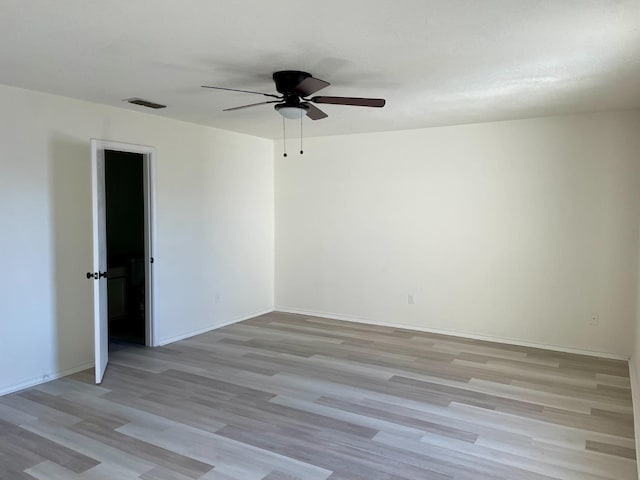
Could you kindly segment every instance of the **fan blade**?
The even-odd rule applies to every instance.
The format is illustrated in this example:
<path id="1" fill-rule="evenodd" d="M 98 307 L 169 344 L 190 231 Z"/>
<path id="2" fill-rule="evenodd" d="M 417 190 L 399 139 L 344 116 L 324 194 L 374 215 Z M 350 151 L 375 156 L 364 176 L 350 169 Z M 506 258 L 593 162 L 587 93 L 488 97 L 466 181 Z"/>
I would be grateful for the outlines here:
<path id="1" fill-rule="evenodd" d="M 339 97 L 321 96 L 317 96 L 310 99 L 313 103 L 357 106 L 372 107 L 383 107 L 387 101 L 383 99 L 366 98 L 348 97 Z"/>
<path id="2" fill-rule="evenodd" d="M 314 93 L 330 85 L 330 83 L 313 77 L 307 77 L 297 85 L 294 89 L 300 96 L 305 97 Z"/>
<path id="3" fill-rule="evenodd" d="M 268 101 L 251 104 L 246 105 L 242 106 L 224 109 L 223 111 L 231 111 L 243 109 L 261 105 L 274 103 L 278 103 L 281 101 L 279 100 L 274 100 L 272 101 Z"/>
<path id="4" fill-rule="evenodd" d="M 307 111 L 306 114 L 311 120 L 317 120 L 328 117 L 328 115 L 324 112 L 312 104 L 307 102 L 305 102 L 301 104 L 301 105 L 305 106 Z"/>
<path id="5" fill-rule="evenodd" d="M 236 89 L 222 87 L 210 86 L 203 85 L 200 87 L 205 88 L 221 90 L 238 92 L 255 94 L 281 99 L 282 97 L 277 95 L 260 92 L 250 91 L 246 90 Z"/>

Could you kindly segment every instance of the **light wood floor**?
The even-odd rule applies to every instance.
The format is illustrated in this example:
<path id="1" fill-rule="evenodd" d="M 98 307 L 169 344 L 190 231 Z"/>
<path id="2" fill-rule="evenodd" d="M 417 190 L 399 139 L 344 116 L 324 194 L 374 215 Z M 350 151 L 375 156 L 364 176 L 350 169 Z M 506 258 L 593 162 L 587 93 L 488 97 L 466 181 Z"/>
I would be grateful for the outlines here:
<path id="1" fill-rule="evenodd" d="M 245 480 L 376 480 L 419 480 L 636 479 L 633 420 L 627 363 L 408 331 L 285 314 L 273 313 L 156 349 L 129 347 L 113 351 L 103 385 L 92 385 L 92 370 L 0 398 L 0 479 L 57 479 L 61 480 L 104 479 L 184 480 L 188 479 Z"/>

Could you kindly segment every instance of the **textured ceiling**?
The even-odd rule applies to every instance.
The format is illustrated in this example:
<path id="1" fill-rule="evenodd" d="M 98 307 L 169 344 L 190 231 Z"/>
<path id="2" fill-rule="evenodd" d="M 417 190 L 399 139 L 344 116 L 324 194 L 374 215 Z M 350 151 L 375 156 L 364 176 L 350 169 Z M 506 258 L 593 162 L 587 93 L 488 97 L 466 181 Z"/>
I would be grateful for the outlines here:
<path id="1" fill-rule="evenodd" d="M 229 1 L 195 0 L 2 0 L 0 7 L 0 83 L 91 101 L 269 138 L 282 136 L 282 121 L 271 105 L 224 113 L 221 109 L 262 101 L 262 96 L 202 89 L 203 84 L 269 92 L 274 91 L 270 73 L 283 69 L 301 69 L 332 83 L 321 95 L 386 97 L 388 105 L 381 109 L 321 105 L 330 118 L 316 121 L 304 120 L 305 135 L 326 135 L 403 129 L 600 110 L 640 107 L 640 0 L 360 0 L 338 1 L 275 0 Z M 166 104 L 168 108 L 156 112 L 122 102 L 132 96 Z M 295 135 L 299 126 L 289 120 L 290 131 Z"/>

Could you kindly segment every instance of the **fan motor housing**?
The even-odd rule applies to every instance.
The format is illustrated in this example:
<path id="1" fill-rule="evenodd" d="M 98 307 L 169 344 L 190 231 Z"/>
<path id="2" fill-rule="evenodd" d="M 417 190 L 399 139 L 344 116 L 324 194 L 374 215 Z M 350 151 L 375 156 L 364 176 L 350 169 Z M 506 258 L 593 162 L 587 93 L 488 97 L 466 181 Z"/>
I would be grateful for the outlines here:
<path id="1" fill-rule="evenodd" d="M 274 72 L 273 74 L 273 78 L 278 92 L 284 95 L 290 94 L 294 92 L 295 87 L 299 85 L 302 81 L 311 76 L 309 73 L 301 71 L 289 70 Z"/>

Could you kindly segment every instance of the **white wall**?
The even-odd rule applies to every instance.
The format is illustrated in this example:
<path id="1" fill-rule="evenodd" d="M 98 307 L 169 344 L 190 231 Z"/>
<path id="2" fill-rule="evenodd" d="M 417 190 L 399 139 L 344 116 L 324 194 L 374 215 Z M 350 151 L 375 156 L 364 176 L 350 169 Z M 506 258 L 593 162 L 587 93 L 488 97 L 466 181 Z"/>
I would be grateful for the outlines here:
<path id="1" fill-rule="evenodd" d="M 157 336 L 161 343 L 273 308 L 273 162 L 271 141 L 165 119 L 150 115 L 0 86 L 0 268 L 0 393 L 90 364 L 93 360 L 92 285 L 84 276 L 91 267 L 90 141 L 92 137 L 156 147 L 155 184 L 156 239 L 155 250 Z"/>
<path id="2" fill-rule="evenodd" d="M 375 134 L 305 139 L 305 154 L 281 158 L 281 144 L 275 143 L 276 228 L 276 303 L 281 308 L 628 355 L 633 350 L 637 292 L 640 149 L 640 115 L 630 112 L 585 115 Z M 91 267 L 90 137 L 155 146 L 158 156 L 155 172 L 156 200 L 156 271 L 158 340 L 164 342 L 273 308 L 274 287 L 274 154 L 272 141 L 164 119 L 160 117 L 0 86 L 0 280 L 0 393 L 90 364 L 93 355 L 91 282 L 83 277 Z M 586 325 L 594 312 L 600 315 L 600 326 Z M 407 305 L 408 293 L 415 294 L 415 305 Z"/>
<path id="3" fill-rule="evenodd" d="M 304 155 L 291 154 L 283 159 L 281 142 L 275 144 L 276 220 L 276 309 L 352 318 L 623 355 L 631 354 L 636 307 L 638 224 L 640 185 L 640 113 L 620 112 L 480 124 L 386 133 L 306 139 Z M 599 326 L 588 326 L 591 315 L 599 315 Z M 408 305 L 408 294 L 415 294 L 415 305 Z"/>
<path id="4" fill-rule="evenodd" d="M 640 458 L 640 256 L 639 254 L 638 275 L 638 286 L 637 299 L 636 316 L 633 334 L 633 351 L 629 362 L 631 387 L 633 404 L 636 458 Z M 637 247 L 640 254 L 640 240 Z M 640 480 L 640 468 L 638 471 L 638 479 Z"/>

